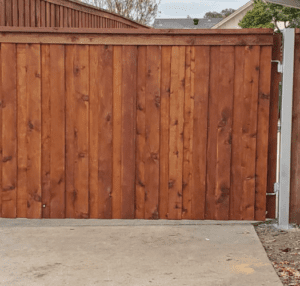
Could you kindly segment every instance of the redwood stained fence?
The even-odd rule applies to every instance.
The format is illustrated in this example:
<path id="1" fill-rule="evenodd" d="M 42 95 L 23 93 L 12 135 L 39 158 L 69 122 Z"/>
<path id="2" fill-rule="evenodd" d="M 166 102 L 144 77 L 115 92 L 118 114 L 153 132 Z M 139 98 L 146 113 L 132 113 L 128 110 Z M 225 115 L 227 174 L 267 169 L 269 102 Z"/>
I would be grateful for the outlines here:
<path id="1" fill-rule="evenodd" d="M 38 27 L 55 27 L 78 28 L 150 28 L 121 16 L 78 1 L 68 0 L 0 0 L 0 26 Z"/>
<path id="2" fill-rule="evenodd" d="M 1 196 L 0 207 L 2 217 L 53 218 L 195 219 L 240 220 L 265 220 L 266 207 L 270 92 L 273 29 L 213 30 L 169 30 L 124 29 L 107 31 L 97 29 L 55 29 L 51 28 L 26 30 L 21 28 L 1 27 L 0 41 L 1 47 L 1 93 L 0 126 L 2 155 L 0 167 Z"/>
<path id="3" fill-rule="evenodd" d="M 290 213 L 289 215 L 291 223 L 295 223 L 300 224 L 300 185 L 299 181 L 300 175 L 300 141 L 299 137 L 300 129 L 300 29 L 296 29 L 295 40 L 294 68 L 293 96 L 292 127 L 291 153 L 291 168 L 290 191 Z"/>

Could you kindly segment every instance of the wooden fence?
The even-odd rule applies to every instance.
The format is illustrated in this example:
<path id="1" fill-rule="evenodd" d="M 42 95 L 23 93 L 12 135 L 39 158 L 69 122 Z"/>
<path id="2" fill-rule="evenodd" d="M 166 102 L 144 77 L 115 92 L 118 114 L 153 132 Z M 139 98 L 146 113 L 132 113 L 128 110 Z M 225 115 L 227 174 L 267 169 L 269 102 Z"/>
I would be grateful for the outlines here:
<path id="1" fill-rule="evenodd" d="M 270 90 L 273 31 L 269 29 L 217 30 L 171 30 L 122 29 L 111 31 L 88 29 L 32 29 L 28 32 L 20 28 L 2 27 L 0 36 L 1 60 L 1 76 L 0 143 L 2 149 L 0 169 L 1 196 L 0 207 L 2 217 L 53 218 L 106 218 L 175 219 L 264 220 L 266 209 Z"/>
<path id="2" fill-rule="evenodd" d="M 38 27 L 55 27 L 78 28 L 150 28 L 121 16 L 90 5 L 85 4 L 79 1 L 67 0 L 0 0 L 0 26 Z"/>
<path id="3" fill-rule="evenodd" d="M 291 163 L 290 198 L 290 222 L 300 224 L 300 185 L 299 181 L 300 175 L 300 141 L 299 137 L 300 129 L 300 29 L 296 29 L 295 40 L 294 68 L 294 80 L 293 95 L 292 128 L 291 158 Z"/>

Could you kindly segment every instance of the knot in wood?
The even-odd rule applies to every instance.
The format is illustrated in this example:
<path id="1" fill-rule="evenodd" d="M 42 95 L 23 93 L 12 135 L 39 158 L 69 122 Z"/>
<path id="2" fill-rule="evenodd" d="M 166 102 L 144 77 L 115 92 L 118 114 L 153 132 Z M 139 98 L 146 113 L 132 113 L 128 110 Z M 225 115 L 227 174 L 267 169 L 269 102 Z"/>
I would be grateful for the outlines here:
<path id="1" fill-rule="evenodd" d="M 173 180 L 169 180 L 168 185 L 169 188 L 172 188 L 174 185 L 175 181 Z"/>
<path id="2" fill-rule="evenodd" d="M 83 95 L 82 98 L 83 101 L 89 101 L 89 96 L 87 95 Z"/>
<path id="3" fill-rule="evenodd" d="M 12 158 L 12 156 L 7 156 L 5 157 L 4 157 L 2 161 L 5 162 L 10 161 Z"/>
<path id="4" fill-rule="evenodd" d="M 153 152 L 151 152 L 151 157 L 153 160 L 157 160 L 158 158 L 158 154 Z"/>

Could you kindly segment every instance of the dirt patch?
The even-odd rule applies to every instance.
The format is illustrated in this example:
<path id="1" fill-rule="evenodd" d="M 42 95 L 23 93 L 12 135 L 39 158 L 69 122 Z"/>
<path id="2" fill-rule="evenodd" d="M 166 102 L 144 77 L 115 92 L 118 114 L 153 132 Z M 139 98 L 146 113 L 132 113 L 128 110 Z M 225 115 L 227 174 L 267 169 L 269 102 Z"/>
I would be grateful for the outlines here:
<path id="1" fill-rule="evenodd" d="M 267 222 L 261 223 L 257 223 L 253 224 L 260 240 L 267 254 L 283 284 L 284 285 L 294 286 L 295 285 L 300 286 L 300 227 L 295 225 L 295 229 L 288 230 L 288 231 L 276 229 L 273 224 L 277 223 L 277 220 L 270 220 Z"/>

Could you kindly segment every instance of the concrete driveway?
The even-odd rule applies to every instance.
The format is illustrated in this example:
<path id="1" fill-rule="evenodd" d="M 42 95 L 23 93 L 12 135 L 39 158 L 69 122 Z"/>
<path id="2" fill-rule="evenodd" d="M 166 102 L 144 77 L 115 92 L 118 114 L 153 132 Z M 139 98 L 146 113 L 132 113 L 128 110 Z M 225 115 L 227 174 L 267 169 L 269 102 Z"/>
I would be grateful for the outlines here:
<path id="1" fill-rule="evenodd" d="M 128 286 L 158 285 L 186 286 L 251 285 L 277 286 L 282 285 L 266 254 L 252 225 L 248 222 L 198 221 L 173 221 L 115 220 L 73 220 L 69 219 L 59 220 L 0 219 L 0 285 L 53 285 L 57 286 L 64 285 L 80 286 L 87 285 L 113 286 L 117 285 Z"/>

